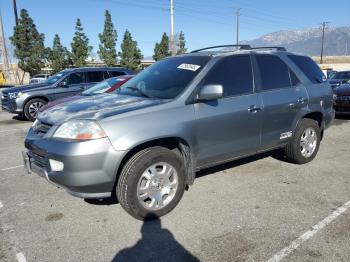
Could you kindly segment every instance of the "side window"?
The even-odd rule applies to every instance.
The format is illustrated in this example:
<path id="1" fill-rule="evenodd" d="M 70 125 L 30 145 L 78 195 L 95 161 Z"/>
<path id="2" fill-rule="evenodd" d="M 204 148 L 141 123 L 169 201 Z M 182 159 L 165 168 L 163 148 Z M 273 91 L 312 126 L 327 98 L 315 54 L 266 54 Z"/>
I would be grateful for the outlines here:
<path id="1" fill-rule="evenodd" d="M 100 82 L 104 80 L 104 75 L 103 71 L 90 71 L 86 73 L 87 75 L 87 83 L 89 83 Z"/>
<path id="2" fill-rule="evenodd" d="M 104 79 L 107 79 L 111 77 L 107 71 L 104 71 L 103 74 Z"/>
<path id="3" fill-rule="evenodd" d="M 120 71 L 109 71 L 109 72 L 113 77 L 122 76 L 120 75 L 125 75 L 125 73 Z"/>
<path id="4" fill-rule="evenodd" d="M 288 55 L 288 59 L 289 57 L 299 68 L 306 76 L 312 83 L 321 83 L 325 81 L 325 77 L 321 70 L 314 61 L 310 58 L 305 56 L 293 55 Z"/>
<path id="5" fill-rule="evenodd" d="M 73 73 L 68 76 L 67 75 L 66 81 L 67 85 L 69 85 L 80 84 L 84 82 L 83 73 L 81 72 L 75 72 Z"/>
<path id="6" fill-rule="evenodd" d="M 259 68 L 262 85 L 262 90 L 267 90 L 283 88 L 291 86 L 291 78 L 290 74 L 293 73 L 282 60 L 278 57 L 274 55 L 256 55 L 256 60 Z M 296 75 L 294 80 L 295 81 L 297 80 Z"/>
<path id="7" fill-rule="evenodd" d="M 292 72 L 289 68 L 289 72 L 291 84 L 292 86 L 296 86 L 296 85 L 300 84 L 300 81 L 293 71 Z"/>
<path id="8" fill-rule="evenodd" d="M 251 60 L 249 55 L 235 55 L 229 57 L 223 58 L 219 61 L 214 66 L 208 74 L 204 81 L 204 85 L 209 84 L 222 84 L 224 91 L 224 97 L 239 95 L 253 92 L 253 80 L 252 73 Z"/>

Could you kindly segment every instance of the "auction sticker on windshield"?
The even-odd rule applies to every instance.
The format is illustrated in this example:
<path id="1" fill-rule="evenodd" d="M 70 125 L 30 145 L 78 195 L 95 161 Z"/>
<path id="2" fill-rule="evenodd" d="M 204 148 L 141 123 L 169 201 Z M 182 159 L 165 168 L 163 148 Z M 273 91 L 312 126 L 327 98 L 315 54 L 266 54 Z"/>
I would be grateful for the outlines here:
<path id="1" fill-rule="evenodd" d="M 180 65 L 176 68 L 187 70 L 193 71 L 197 71 L 201 66 L 193 64 L 188 64 L 184 63 Z"/>

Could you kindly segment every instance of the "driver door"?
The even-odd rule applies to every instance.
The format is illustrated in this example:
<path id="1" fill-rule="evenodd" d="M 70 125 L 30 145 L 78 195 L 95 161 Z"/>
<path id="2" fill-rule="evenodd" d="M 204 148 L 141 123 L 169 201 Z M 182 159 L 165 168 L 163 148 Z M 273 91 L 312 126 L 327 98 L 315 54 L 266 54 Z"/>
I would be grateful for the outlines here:
<path id="1" fill-rule="evenodd" d="M 79 94 L 84 90 L 85 80 L 85 76 L 83 72 L 73 72 L 67 76 L 63 81 L 61 81 L 55 89 L 55 94 L 54 92 L 52 101 L 53 100 L 74 95 Z"/>

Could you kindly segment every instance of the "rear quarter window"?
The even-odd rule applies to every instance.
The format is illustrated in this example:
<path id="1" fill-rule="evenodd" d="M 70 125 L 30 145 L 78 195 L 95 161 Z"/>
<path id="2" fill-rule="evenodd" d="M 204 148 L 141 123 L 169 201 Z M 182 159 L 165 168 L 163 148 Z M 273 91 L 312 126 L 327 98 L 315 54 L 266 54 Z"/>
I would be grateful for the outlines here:
<path id="1" fill-rule="evenodd" d="M 324 75 L 321 70 L 318 66 L 311 58 L 304 56 L 292 55 L 288 55 L 288 59 L 289 57 L 298 67 L 305 75 L 311 82 L 315 84 L 324 82 L 326 80 Z"/>

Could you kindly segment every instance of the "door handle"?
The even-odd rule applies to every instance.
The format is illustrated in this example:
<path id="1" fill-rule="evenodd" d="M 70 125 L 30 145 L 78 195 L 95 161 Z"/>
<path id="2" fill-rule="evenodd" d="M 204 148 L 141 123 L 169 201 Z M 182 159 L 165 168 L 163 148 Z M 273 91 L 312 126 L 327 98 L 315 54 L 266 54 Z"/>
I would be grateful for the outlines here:
<path id="1" fill-rule="evenodd" d="M 261 108 L 254 105 L 252 105 L 248 108 L 248 112 L 252 113 L 256 113 L 261 110 Z"/>

